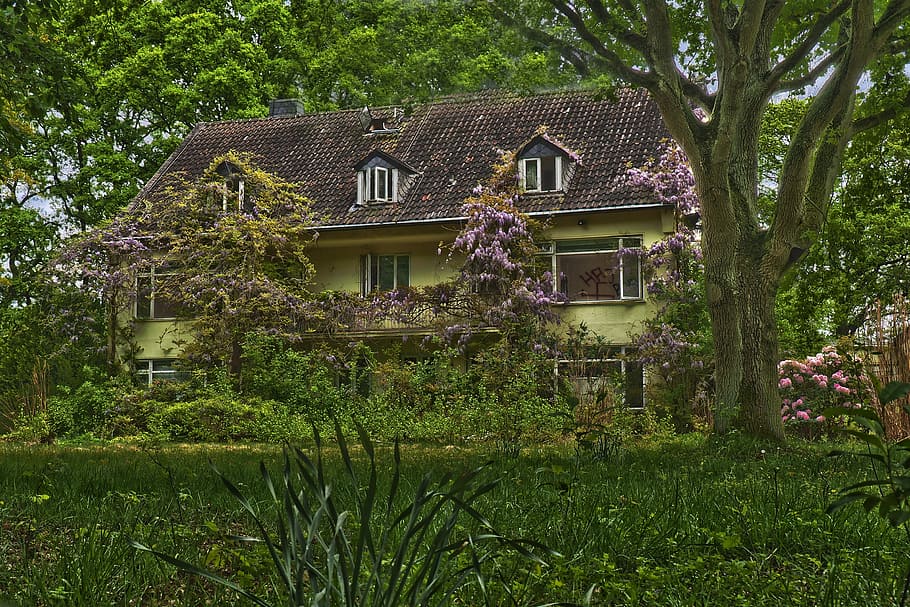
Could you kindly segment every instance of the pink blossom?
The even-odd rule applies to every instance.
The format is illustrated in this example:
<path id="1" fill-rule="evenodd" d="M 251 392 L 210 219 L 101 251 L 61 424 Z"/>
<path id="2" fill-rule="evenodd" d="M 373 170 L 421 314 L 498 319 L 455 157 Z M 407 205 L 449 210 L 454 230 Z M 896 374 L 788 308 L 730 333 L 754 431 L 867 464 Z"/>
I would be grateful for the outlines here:
<path id="1" fill-rule="evenodd" d="M 801 410 L 796 413 L 797 420 L 798 419 L 804 421 L 809 420 L 809 413 L 803 410 Z"/>
<path id="2" fill-rule="evenodd" d="M 850 394 L 851 390 L 845 386 L 837 384 L 836 384 L 834 388 L 835 391 L 841 394 Z"/>
<path id="3" fill-rule="evenodd" d="M 785 377 L 786 378 L 781 378 L 779 382 L 779 387 L 783 389 L 784 388 L 790 388 L 792 384 L 791 380 L 790 379 Z"/>
<path id="4" fill-rule="evenodd" d="M 827 419 L 822 415 L 820 415 L 816 417 L 815 421 L 821 423 L 825 421 Z"/>

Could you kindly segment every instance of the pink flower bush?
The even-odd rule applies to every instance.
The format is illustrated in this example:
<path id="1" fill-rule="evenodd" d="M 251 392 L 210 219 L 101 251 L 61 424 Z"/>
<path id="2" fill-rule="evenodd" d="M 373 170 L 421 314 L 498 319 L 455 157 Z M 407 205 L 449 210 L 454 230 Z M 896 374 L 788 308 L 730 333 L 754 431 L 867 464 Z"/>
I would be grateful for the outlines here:
<path id="1" fill-rule="evenodd" d="M 779 363 L 779 385 L 782 402 L 781 413 L 783 422 L 788 425 L 807 423 L 818 424 L 825 422 L 827 418 L 820 414 L 823 409 L 833 406 L 856 408 L 863 406 L 858 402 L 870 384 L 868 379 L 863 373 L 859 361 L 848 355 L 841 355 L 832 345 L 825 348 L 819 353 L 804 360 L 784 360 Z"/>

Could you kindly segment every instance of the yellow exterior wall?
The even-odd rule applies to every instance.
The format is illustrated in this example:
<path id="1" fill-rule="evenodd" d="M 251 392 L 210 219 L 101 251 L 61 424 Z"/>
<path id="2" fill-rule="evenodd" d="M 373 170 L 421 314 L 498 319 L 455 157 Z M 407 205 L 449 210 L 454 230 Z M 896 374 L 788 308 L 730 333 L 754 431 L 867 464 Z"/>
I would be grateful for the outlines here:
<path id="1" fill-rule="evenodd" d="M 410 282 L 412 286 L 436 284 L 451 277 L 457 270 L 457 264 L 446 265 L 447 245 L 452 243 L 460 228 L 457 222 L 445 224 L 430 223 L 338 230 L 324 230 L 308 252 L 316 270 L 314 291 L 333 290 L 360 291 L 361 257 L 366 254 L 406 254 L 410 256 Z M 637 210 L 564 214 L 539 219 L 546 225 L 544 236 L 547 240 L 625 236 L 642 236 L 645 247 L 675 230 L 673 210 L 662 208 L 649 208 Z M 567 324 L 585 322 L 589 329 L 615 344 L 628 344 L 630 332 L 653 312 L 653 306 L 644 300 L 626 301 L 578 302 L 560 306 L 560 315 Z M 136 321 L 135 340 L 141 348 L 137 358 L 171 358 L 179 355 L 179 347 L 173 342 L 187 339 L 187 324 L 170 321 Z M 441 242 L 444 243 L 442 256 L 436 254 Z"/>

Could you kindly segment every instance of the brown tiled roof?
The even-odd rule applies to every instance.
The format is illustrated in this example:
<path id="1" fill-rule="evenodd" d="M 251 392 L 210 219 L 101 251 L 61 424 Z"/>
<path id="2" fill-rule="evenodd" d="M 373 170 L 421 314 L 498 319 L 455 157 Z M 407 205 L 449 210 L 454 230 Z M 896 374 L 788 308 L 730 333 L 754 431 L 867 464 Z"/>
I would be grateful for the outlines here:
<path id="1" fill-rule="evenodd" d="M 558 92 L 528 96 L 499 93 L 447 99 L 414 107 L 401 122 L 398 134 L 364 135 L 358 120 L 358 110 L 199 124 L 144 188 L 138 198 L 156 198 L 170 174 L 177 172 L 190 177 L 201 174 L 214 157 L 232 150 L 253 155 L 260 168 L 299 185 L 301 193 L 313 201 L 314 210 L 327 226 L 374 224 L 435 220 L 461 217 L 461 206 L 474 187 L 488 179 L 503 150 L 515 151 L 546 126 L 546 134 L 581 157 L 581 162 L 563 194 L 525 194 L 519 204 L 523 211 L 537 213 L 642 206 L 656 203 L 646 192 L 630 188 L 623 178 L 627 166 L 640 166 L 660 153 L 668 134 L 657 109 L 644 90 L 620 90 L 614 99 L 604 99 L 591 92 Z M 390 205 L 366 207 L 356 205 L 356 164 L 377 148 L 421 172 L 402 200 Z"/>

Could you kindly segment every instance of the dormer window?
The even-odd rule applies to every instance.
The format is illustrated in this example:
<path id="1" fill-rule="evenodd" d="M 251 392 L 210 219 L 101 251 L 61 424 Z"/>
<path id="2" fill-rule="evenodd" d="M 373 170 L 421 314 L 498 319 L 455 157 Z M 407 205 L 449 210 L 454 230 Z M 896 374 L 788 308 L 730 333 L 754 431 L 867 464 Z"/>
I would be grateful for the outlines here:
<path id="1" fill-rule="evenodd" d="M 528 192 L 562 191 L 562 156 L 546 156 L 548 157 L 524 158 L 520 160 L 520 168 L 523 184 L 523 189 Z"/>
<path id="2" fill-rule="evenodd" d="M 226 212 L 235 210 L 247 213 L 253 212 L 253 201 L 246 196 L 244 175 L 238 166 L 228 161 L 223 161 L 216 168 L 216 173 L 224 178 L 225 189 L 222 198 L 222 211 Z"/>
<path id="3" fill-rule="evenodd" d="M 404 197 L 408 187 L 418 173 L 412 167 L 388 154 L 379 150 L 376 150 L 355 166 L 357 173 L 357 205 L 363 205 L 393 203 Z"/>
<path id="4" fill-rule="evenodd" d="M 365 196 L 364 200 L 368 201 L 387 202 L 397 200 L 397 193 L 398 169 L 379 166 L 361 170 L 359 173 L 359 179 L 363 182 L 359 185 L 359 189 Z"/>
<path id="5" fill-rule="evenodd" d="M 565 185 L 569 179 L 574 166 L 567 151 L 544 135 L 538 135 L 526 144 L 518 153 L 518 171 L 521 188 L 526 193 L 563 191 Z"/>

